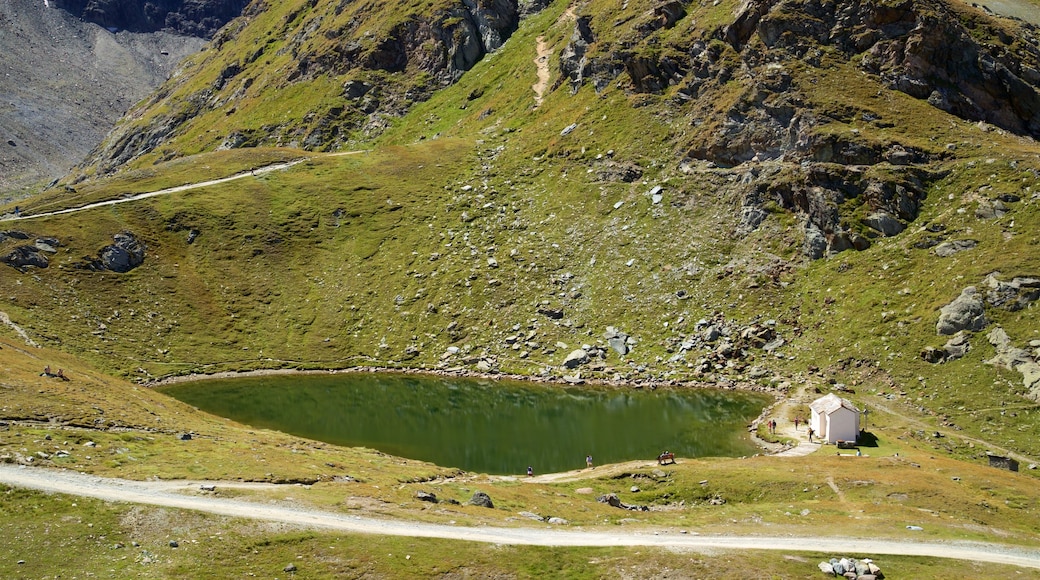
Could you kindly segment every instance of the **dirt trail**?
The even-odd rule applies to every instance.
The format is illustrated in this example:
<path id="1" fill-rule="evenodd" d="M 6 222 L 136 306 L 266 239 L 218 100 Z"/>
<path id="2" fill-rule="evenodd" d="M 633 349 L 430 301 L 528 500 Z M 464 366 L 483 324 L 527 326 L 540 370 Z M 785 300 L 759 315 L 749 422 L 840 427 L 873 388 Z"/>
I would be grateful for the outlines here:
<path id="1" fill-rule="evenodd" d="M 255 177 L 271 172 L 288 169 L 312 158 L 308 157 L 291 161 L 272 164 L 222 178 L 182 185 L 155 191 L 141 193 L 56 211 L 44 213 L 0 216 L 0 221 L 17 221 L 79 212 L 102 207 L 137 201 L 144 199 L 216 185 L 251 177 Z M 366 151 L 348 151 L 324 154 L 324 156 L 331 157 L 360 154 Z"/>
<path id="2" fill-rule="evenodd" d="M 535 94 L 535 108 L 540 107 L 550 79 L 549 59 L 552 52 L 545 40 L 545 36 L 538 36 L 536 39 L 536 56 L 534 63 L 536 66 L 537 82 L 531 87 Z M 556 25 L 570 21 L 574 21 L 576 18 L 575 6 L 571 5 L 567 9 L 556 22 Z"/>
<path id="3" fill-rule="evenodd" d="M 534 61 L 537 68 L 537 76 L 538 80 L 532 87 L 535 94 L 535 107 L 538 108 L 542 104 L 543 96 L 548 84 L 550 73 L 548 63 L 551 52 L 543 35 L 536 38 L 537 44 L 536 46 L 537 55 Z"/>
<path id="4" fill-rule="evenodd" d="M 702 536 L 668 528 L 637 530 L 586 531 L 549 528 L 528 528 L 470 527 L 372 518 L 205 496 L 182 495 L 171 491 L 171 482 L 141 482 L 97 477 L 73 472 L 0 464 L 0 484 L 93 498 L 106 501 L 144 504 L 199 511 L 231 517 L 280 522 L 306 527 L 330 529 L 353 533 L 439 538 L 511 545 L 564 546 L 646 546 L 694 550 L 770 550 L 876 554 L 934 557 L 986 562 L 1040 569 L 1040 552 L 993 543 L 959 542 L 936 543 L 906 540 L 876 540 L 839 537 Z M 219 488 L 231 483 L 210 482 Z"/>
<path id="5" fill-rule="evenodd" d="M 833 476 L 828 476 L 826 480 L 827 485 L 833 490 L 838 497 L 841 503 L 847 503 L 847 499 L 844 494 L 836 484 Z"/>
<path id="6" fill-rule="evenodd" d="M 23 329 L 11 320 L 9 316 L 6 312 L 0 312 L 0 323 L 8 326 L 14 330 L 26 343 L 29 346 L 38 348 L 40 345 L 31 339 L 24 329 Z"/>

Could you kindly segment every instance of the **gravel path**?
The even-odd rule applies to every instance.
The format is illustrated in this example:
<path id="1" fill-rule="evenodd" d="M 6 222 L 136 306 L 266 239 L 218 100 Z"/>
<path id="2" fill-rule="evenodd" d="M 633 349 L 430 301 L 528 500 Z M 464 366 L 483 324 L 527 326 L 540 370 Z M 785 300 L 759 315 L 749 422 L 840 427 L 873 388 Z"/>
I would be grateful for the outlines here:
<path id="1" fill-rule="evenodd" d="M 238 173 L 227 177 L 177 186 L 155 191 L 140 193 L 66 209 L 43 213 L 15 215 L 9 214 L 0 216 L 0 221 L 18 221 L 78 212 L 108 206 L 138 201 L 144 199 L 216 185 L 251 177 L 255 177 L 267 173 L 288 169 L 305 161 L 310 158 L 302 158 L 291 161 L 277 163 Z M 323 154 L 324 156 L 333 157 L 362 154 L 368 152 L 364 150 L 349 151 Z"/>
<path id="2" fill-rule="evenodd" d="M 0 484 L 112 501 L 143 504 L 200 511 L 232 517 L 273 521 L 353 533 L 440 538 L 512 545 L 562 546 L 646 546 L 679 549 L 706 550 L 712 549 L 806 551 L 852 554 L 922 556 L 976 561 L 1040 569 L 1040 551 L 980 542 L 952 542 L 940 543 L 906 540 L 879 540 L 848 538 L 776 536 L 703 536 L 670 530 L 626 531 L 605 532 L 544 528 L 466 527 L 394 520 L 387 520 L 212 497 L 183 495 L 174 490 L 195 487 L 201 482 L 140 482 L 97 477 L 68 471 L 0 464 Z M 209 482 L 218 487 L 234 485 L 229 482 Z"/>

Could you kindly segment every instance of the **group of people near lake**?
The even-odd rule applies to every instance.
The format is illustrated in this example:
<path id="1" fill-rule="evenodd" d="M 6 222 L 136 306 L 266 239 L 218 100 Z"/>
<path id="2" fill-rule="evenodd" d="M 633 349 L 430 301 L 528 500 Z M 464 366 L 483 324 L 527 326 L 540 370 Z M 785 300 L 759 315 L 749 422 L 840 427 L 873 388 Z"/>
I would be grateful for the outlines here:
<path id="1" fill-rule="evenodd" d="M 591 454 L 586 456 L 586 464 L 587 468 L 591 469 L 594 467 L 593 463 L 593 459 Z M 533 466 L 527 466 L 527 476 L 533 476 Z"/>
<path id="2" fill-rule="evenodd" d="M 46 365 L 43 371 L 40 376 L 51 378 L 58 378 L 63 380 L 68 381 L 69 379 L 64 373 L 63 369 L 59 368 L 56 373 L 52 372 L 50 365 Z"/>

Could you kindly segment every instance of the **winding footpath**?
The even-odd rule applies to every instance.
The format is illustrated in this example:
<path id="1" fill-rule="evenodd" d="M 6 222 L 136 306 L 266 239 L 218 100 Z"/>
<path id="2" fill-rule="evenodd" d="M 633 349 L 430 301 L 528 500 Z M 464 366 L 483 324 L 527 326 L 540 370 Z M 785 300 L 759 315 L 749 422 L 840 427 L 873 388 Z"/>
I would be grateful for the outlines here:
<path id="1" fill-rule="evenodd" d="M 306 157 L 290 161 L 272 164 L 235 174 L 227 177 L 177 186 L 155 191 L 122 196 L 118 198 L 50 212 L 18 215 L 10 214 L 0 216 L 0 221 L 18 221 L 74 213 L 102 207 L 138 201 L 144 199 L 201 188 L 217 185 L 250 177 L 254 177 L 275 171 L 286 170 L 306 161 L 314 157 Z M 368 152 L 364 150 L 350 151 L 324 154 L 324 156 L 332 157 L 361 154 Z"/>
<path id="2" fill-rule="evenodd" d="M 230 517 L 287 523 L 300 526 L 354 533 L 447 539 L 509 545 L 609 547 L 636 546 L 698 550 L 720 549 L 733 550 L 767 550 L 829 552 L 835 553 L 932 557 L 1010 565 L 1040 570 L 1040 551 L 989 543 L 973 542 L 934 542 L 798 536 L 706 536 L 669 530 L 623 531 L 593 531 L 540 528 L 469 527 L 395 520 L 388 520 L 229 499 L 181 494 L 176 489 L 189 490 L 201 482 L 144 482 L 105 478 L 67 471 L 0 464 L 0 483 L 11 486 L 99 499 L 104 501 L 132 503 L 198 511 Z M 210 482 L 216 486 L 232 486 L 231 482 Z"/>

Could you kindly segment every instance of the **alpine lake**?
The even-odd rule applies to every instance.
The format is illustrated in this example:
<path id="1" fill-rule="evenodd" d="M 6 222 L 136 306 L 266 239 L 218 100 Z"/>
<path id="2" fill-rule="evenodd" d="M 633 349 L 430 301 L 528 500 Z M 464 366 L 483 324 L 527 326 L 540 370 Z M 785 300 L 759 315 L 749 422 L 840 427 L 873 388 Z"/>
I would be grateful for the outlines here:
<path id="1" fill-rule="evenodd" d="M 267 428 L 337 445 L 375 449 L 389 454 L 486 474 L 523 474 L 530 465 L 538 474 L 584 468 L 586 455 L 592 455 L 595 465 L 641 459 L 652 460 L 666 450 L 680 457 L 737 457 L 757 453 L 746 427 L 773 398 L 760 393 L 706 388 L 677 388 L 642 389 L 582 386 L 553 386 L 513 381 L 379 373 L 277 375 L 189 382 L 160 388 L 164 393 L 201 410 L 258 428 Z"/>

